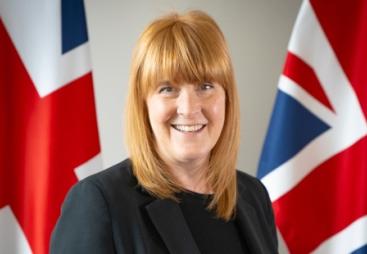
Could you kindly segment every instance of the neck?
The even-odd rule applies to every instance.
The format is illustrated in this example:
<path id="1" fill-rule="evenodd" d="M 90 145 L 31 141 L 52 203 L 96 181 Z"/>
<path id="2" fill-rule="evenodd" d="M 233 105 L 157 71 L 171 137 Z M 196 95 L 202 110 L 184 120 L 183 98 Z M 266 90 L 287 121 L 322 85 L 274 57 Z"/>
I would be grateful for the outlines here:
<path id="1" fill-rule="evenodd" d="M 213 192 L 208 185 L 206 177 L 207 172 L 209 163 L 208 157 L 203 160 L 196 160 L 181 162 L 166 162 L 170 172 L 178 183 L 184 188 L 191 191 L 204 194 L 210 194 Z"/>

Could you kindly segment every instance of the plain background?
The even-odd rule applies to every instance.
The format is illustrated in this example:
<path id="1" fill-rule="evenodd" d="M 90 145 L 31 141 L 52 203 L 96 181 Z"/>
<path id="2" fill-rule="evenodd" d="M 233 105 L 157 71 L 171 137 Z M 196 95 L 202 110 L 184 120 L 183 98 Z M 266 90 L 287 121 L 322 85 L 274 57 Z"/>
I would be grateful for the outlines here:
<path id="1" fill-rule="evenodd" d="M 171 11 L 185 11 L 195 9 L 203 10 L 215 19 L 225 34 L 232 57 L 239 92 L 241 107 L 241 144 L 238 164 L 238 168 L 251 174 L 256 175 L 257 166 L 276 94 L 278 78 L 282 70 L 287 50 L 287 46 L 296 17 L 301 4 L 301 0 L 176 0 L 108 0 L 102 1 L 86 0 L 85 3 L 89 34 L 96 101 L 98 123 L 102 152 L 103 166 L 108 167 L 128 157 L 123 138 L 123 118 L 132 50 L 139 35 L 152 20 Z M 288 253 L 281 240 L 280 242 L 280 253 Z"/>

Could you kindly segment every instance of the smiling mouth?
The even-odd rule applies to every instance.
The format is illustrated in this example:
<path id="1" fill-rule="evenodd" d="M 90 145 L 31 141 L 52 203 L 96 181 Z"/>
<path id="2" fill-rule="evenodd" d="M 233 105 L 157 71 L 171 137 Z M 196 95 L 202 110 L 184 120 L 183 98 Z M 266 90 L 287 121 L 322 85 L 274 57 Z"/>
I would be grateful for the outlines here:
<path id="1" fill-rule="evenodd" d="M 172 124 L 171 126 L 175 129 L 181 132 L 187 133 L 190 132 L 198 132 L 202 130 L 206 125 L 207 124 L 203 124 L 187 125 L 178 125 Z"/>

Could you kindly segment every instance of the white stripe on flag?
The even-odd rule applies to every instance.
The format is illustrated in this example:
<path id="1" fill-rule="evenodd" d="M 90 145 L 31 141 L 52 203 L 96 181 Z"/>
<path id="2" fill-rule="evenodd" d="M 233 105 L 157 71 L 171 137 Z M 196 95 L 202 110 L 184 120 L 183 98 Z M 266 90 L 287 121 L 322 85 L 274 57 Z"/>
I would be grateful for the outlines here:
<path id="1" fill-rule="evenodd" d="M 0 229 L 6 229 L 4 230 L 0 230 L 0 253 L 5 254 L 21 253 L 24 254 L 32 254 L 32 252 L 29 244 L 24 233 L 10 207 L 6 206 L 0 209 Z"/>
<path id="2" fill-rule="evenodd" d="M 333 236 L 325 241 L 314 250 L 311 254 L 326 254 L 330 253 L 337 254 L 342 254 L 351 253 L 367 244 L 367 215 L 362 217 L 361 217 L 352 223 L 348 225 L 348 227 Z"/>

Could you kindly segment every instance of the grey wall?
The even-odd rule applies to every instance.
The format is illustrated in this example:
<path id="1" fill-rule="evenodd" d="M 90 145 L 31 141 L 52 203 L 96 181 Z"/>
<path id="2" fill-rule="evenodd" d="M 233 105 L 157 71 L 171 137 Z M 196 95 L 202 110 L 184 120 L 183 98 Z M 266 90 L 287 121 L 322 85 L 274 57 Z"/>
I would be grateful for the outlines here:
<path id="1" fill-rule="evenodd" d="M 100 137 L 102 148 L 102 156 L 105 168 L 119 161 L 127 156 L 123 140 L 123 115 L 127 86 L 129 69 L 132 49 L 139 35 L 147 24 L 155 18 L 172 10 L 180 11 L 194 9 L 204 10 L 214 18 L 223 30 L 229 45 L 235 69 L 241 102 L 241 128 L 242 132 L 240 153 L 238 167 L 252 175 L 256 175 L 256 169 L 274 100 L 278 79 L 281 72 L 292 27 L 302 0 L 188 0 L 184 1 L 176 0 L 107 0 L 103 1 L 85 0 L 90 40 Z M 281 241 L 280 252 L 287 253 Z"/>

